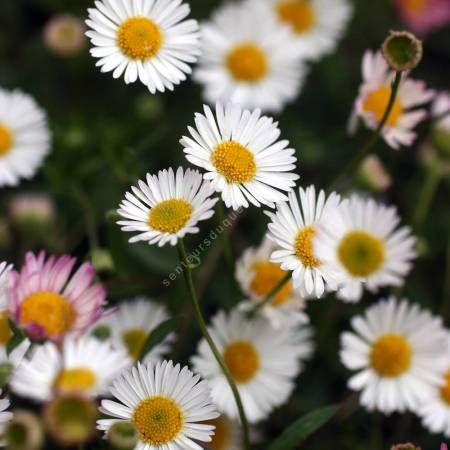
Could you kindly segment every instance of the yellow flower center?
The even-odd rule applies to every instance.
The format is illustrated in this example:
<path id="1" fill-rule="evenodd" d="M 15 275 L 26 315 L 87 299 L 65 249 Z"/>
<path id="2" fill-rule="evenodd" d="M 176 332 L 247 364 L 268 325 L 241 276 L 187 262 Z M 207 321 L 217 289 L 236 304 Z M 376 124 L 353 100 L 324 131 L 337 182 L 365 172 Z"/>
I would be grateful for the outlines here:
<path id="1" fill-rule="evenodd" d="M 184 422 L 183 413 L 177 403 L 170 399 L 162 396 L 155 396 L 142 401 L 135 410 L 132 417 L 133 422 L 140 434 L 141 440 L 150 445 L 157 446 L 166 444 L 174 440 L 183 428 Z"/>
<path id="2" fill-rule="evenodd" d="M 118 39 L 118 44 L 123 54 L 134 60 L 147 60 L 155 56 L 161 48 L 163 36 L 159 26 L 149 19 L 145 17 L 136 17 L 126 20 L 119 28 L 117 37 Z"/>
<path id="3" fill-rule="evenodd" d="M 385 259 L 385 251 L 383 242 L 379 239 L 363 231 L 352 231 L 343 237 L 337 249 L 338 257 L 341 262 L 350 274 L 357 277 L 366 277 L 376 272 L 382 265 Z"/>
<path id="4" fill-rule="evenodd" d="M 363 103 L 363 110 L 368 113 L 372 113 L 373 117 L 377 122 L 381 122 L 388 105 L 391 93 L 391 88 L 383 85 L 376 90 L 369 93 Z M 400 100 L 397 97 L 396 99 L 386 123 L 391 127 L 396 125 L 404 110 L 403 106 Z"/>
<path id="5" fill-rule="evenodd" d="M 9 340 L 12 335 L 11 328 L 10 330 L 8 318 L 9 320 L 9 315 L 7 310 L 6 310 L 1 313 L 0 314 L 0 344 L 1 346 L 5 346 Z"/>
<path id="6" fill-rule="evenodd" d="M 71 303 L 64 297 L 52 291 L 39 291 L 30 295 L 22 302 L 20 310 L 20 320 L 23 325 L 34 323 L 42 327 L 45 331 L 47 336 L 58 337 L 69 331 L 72 327 L 76 318 L 76 312 Z"/>
<path id="7" fill-rule="evenodd" d="M 230 442 L 230 435 L 231 431 L 230 428 L 230 424 L 227 420 L 220 416 L 219 418 L 205 422 L 205 424 L 211 425 L 215 426 L 214 435 L 211 442 L 207 444 L 207 448 L 211 450 L 226 450 Z"/>
<path id="8" fill-rule="evenodd" d="M 247 341 L 235 341 L 227 346 L 224 351 L 224 360 L 233 378 L 239 383 L 245 383 L 254 378 L 260 367 L 260 360 L 259 355 L 253 344 Z"/>
<path id="9" fill-rule="evenodd" d="M 148 225 L 153 229 L 161 232 L 170 233 L 175 233 L 182 229 L 191 217 L 193 210 L 192 206 L 185 200 L 179 199 L 171 199 L 163 201 L 152 208 L 150 211 L 148 219 Z"/>
<path id="10" fill-rule="evenodd" d="M 450 370 L 445 373 L 444 377 L 444 384 L 441 386 L 440 391 L 441 399 L 450 406 Z"/>
<path id="11" fill-rule="evenodd" d="M 122 338 L 124 343 L 127 348 L 129 355 L 136 360 L 139 358 L 140 354 L 149 334 L 145 329 L 138 328 L 128 330 L 123 333 Z"/>
<path id="12" fill-rule="evenodd" d="M 216 146 L 211 156 L 211 162 L 219 173 L 224 176 L 228 183 L 243 183 L 251 181 L 254 177 L 256 173 L 256 163 L 253 153 L 244 146 L 237 142 L 233 141 L 227 141 Z"/>
<path id="13" fill-rule="evenodd" d="M 259 297 L 264 298 L 270 293 L 272 289 L 276 287 L 286 274 L 286 272 L 281 269 L 279 265 L 269 262 L 259 262 L 254 265 L 254 275 L 250 285 L 250 290 Z M 290 280 L 278 291 L 271 302 L 272 306 L 279 306 L 285 303 L 292 291 L 292 283 Z"/>
<path id="14" fill-rule="evenodd" d="M 296 236 L 294 246 L 296 255 L 300 260 L 305 267 L 310 267 L 312 268 L 320 266 L 320 261 L 314 256 L 313 245 L 313 238 L 315 234 L 315 229 L 311 226 L 307 226 L 300 230 Z"/>
<path id="15" fill-rule="evenodd" d="M 0 123 L 0 156 L 4 156 L 5 155 L 11 150 L 13 143 L 13 138 L 11 133 L 8 128 L 4 125 Z"/>
<path id="16" fill-rule="evenodd" d="M 57 389 L 64 392 L 85 392 L 89 390 L 95 386 L 96 382 L 96 374 L 92 370 L 85 368 L 74 368 L 70 369 L 66 369 L 61 372 L 56 379 L 54 384 Z"/>
<path id="17" fill-rule="evenodd" d="M 421 12 L 425 10 L 427 6 L 428 2 L 428 0 L 403 0 L 403 7 L 408 13 L 412 13 L 412 14 Z"/>
<path id="18" fill-rule="evenodd" d="M 316 14 L 309 0 L 283 0 L 279 2 L 277 9 L 280 20 L 291 26 L 295 33 L 300 34 L 308 31 L 313 28 L 316 22 Z"/>
<path id="19" fill-rule="evenodd" d="M 229 52 L 226 58 L 226 64 L 231 74 L 236 80 L 246 82 L 255 82 L 259 81 L 265 77 L 268 71 L 268 62 L 267 57 L 263 50 L 253 44 L 243 44 L 236 47 Z"/>
<path id="20" fill-rule="evenodd" d="M 410 345 L 406 338 L 400 335 L 394 334 L 387 334 L 377 339 L 373 344 L 370 354 L 371 367 L 380 375 L 384 377 L 395 377 L 399 376 L 408 370 L 410 367 L 412 359 L 412 350 Z"/>

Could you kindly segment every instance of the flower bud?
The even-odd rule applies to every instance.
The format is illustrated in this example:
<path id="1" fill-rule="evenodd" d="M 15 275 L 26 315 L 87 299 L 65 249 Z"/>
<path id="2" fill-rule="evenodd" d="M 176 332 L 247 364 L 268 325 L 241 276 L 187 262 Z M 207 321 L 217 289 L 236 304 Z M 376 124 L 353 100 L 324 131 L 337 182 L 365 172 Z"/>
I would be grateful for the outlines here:
<path id="1" fill-rule="evenodd" d="M 68 15 L 59 15 L 52 18 L 45 27 L 44 32 L 44 38 L 46 46 L 54 53 L 61 56 L 69 56 L 77 53 L 84 47 L 86 40 L 84 33 L 85 33 L 85 27 L 82 21 L 75 17 Z"/>
<path id="2" fill-rule="evenodd" d="M 420 447 L 416 447 L 414 444 L 408 443 L 404 443 L 406 444 L 399 444 L 392 446 L 391 450 L 421 450 Z"/>
<path id="3" fill-rule="evenodd" d="M 37 227 L 42 228 L 50 224 L 55 219 L 55 209 L 52 200 L 46 194 L 22 194 L 14 196 L 10 201 L 9 206 L 9 211 L 10 217 L 14 224 L 25 229 L 31 229 Z"/>
<path id="4" fill-rule="evenodd" d="M 358 170 L 357 177 L 359 183 L 364 187 L 377 192 L 381 192 L 389 189 L 392 183 L 392 179 L 381 161 L 376 155 L 372 154 L 366 157 L 362 162 Z"/>
<path id="5" fill-rule="evenodd" d="M 91 254 L 91 260 L 93 265 L 97 272 L 110 272 L 114 270 L 114 263 L 111 254 L 108 250 L 99 248 L 95 248 Z"/>
<path id="6" fill-rule="evenodd" d="M 401 71 L 410 70 L 416 67 L 421 61 L 423 54 L 423 49 L 422 42 L 411 33 L 404 31 L 390 31 L 389 35 L 384 42 L 382 46 L 382 50 L 384 57 L 390 66 L 396 71 Z"/>
<path id="7" fill-rule="evenodd" d="M 54 440 L 62 445 L 77 445 L 84 444 L 92 438 L 95 432 L 97 413 L 96 405 L 90 400 L 82 396 L 75 394 L 66 394 L 56 398 L 46 405 L 44 412 L 44 418 L 47 430 Z"/>
<path id="8" fill-rule="evenodd" d="M 137 430 L 133 424 L 129 422 L 122 422 L 112 425 L 109 430 L 107 437 L 108 441 L 112 447 L 118 450 L 130 450 L 134 449 L 139 439 L 139 434 Z"/>
<path id="9" fill-rule="evenodd" d="M 16 410 L 12 419 L 5 427 L 3 437 L 6 445 L 9 450 L 38 450 L 42 448 L 44 441 L 44 431 L 40 420 L 33 412 L 22 410 Z"/>

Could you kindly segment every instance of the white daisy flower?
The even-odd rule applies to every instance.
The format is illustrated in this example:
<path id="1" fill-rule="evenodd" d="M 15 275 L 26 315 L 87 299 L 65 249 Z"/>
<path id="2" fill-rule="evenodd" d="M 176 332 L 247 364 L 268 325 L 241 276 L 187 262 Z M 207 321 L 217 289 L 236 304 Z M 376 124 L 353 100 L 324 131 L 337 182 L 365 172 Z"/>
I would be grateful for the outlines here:
<path id="1" fill-rule="evenodd" d="M 10 405 L 10 401 L 6 398 L 2 398 L 1 400 L 0 398 L 0 431 L 2 431 L 5 424 L 11 420 L 13 416 L 13 412 L 6 411 L 7 409 Z M 2 390 L 0 388 L 0 395 L 2 394 Z"/>
<path id="2" fill-rule="evenodd" d="M 1 262 L 0 265 L 0 312 L 8 308 L 8 291 L 10 286 L 10 282 L 9 273 L 13 266 L 5 262 Z"/>
<path id="3" fill-rule="evenodd" d="M 113 72 L 113 77 L 117 79 L 123 75 L 126 84 L 133 83 L 139 79 L 152 92 L 170 90 L 186 79 L 186 75 L 191 73 L 190 64 L 195 63 L 200 52 L 199 27 L 196 20 L 183 20 L 190 14 L 190 6 L 180 0 L 101 0 L 94 3 L 96 7 L 88 10 L 89 18 L 86 22 L 90 29 L 86 34 L 90 39 L 93 46 L 90 52 L 94 58 L 98 58 L 97 64 L 103 72 Z"/>
<path id="4" fill-rule="evenodd" d="M 68 336 L 64 341 L 61 349 L 55 344 L 51 342 L 36 347 L 29 360 L 25 360 L 16 368 L 11 381 L 11 387 L 14 392 L 22 396 L 32 398 L 39 401 L 49 401 L 56 392 L 78 392 L 94 397 L 98 396 L 109 395 L 109 390 L 112 380 L 118 376 L 123 370 L 131 365 L 131 360 L 124 351 L 115 350 L 107 343 L 102 342 L 92 337 L 84 337 L 77 339 Z"/>
<path id="5" fill-rule="evenodd" d="M 254 309 L 283 279 L 286 276 L 287 272 L 281 269 L 280 265 L 270 261 L 270 257 L 276 247 L 274 243 L 265 238 L 261 245 L 256 248 L 248 248 L 237 262 L 235 275 L 240 285 L 242 291 L 248 296 L 249 300 L 240 304 L 240 309 L 244 311 L 249 311 Z M 272 300 L 261 309 L 261 313 L 270 321 L 273 327 L 278 329 L 285 326 L 294 326 L 301 323 L 306 323 L 310 320 L 304 311 L 305 305 L 305 301 L 300 294 L 298 290 L 293 289 L 292 281 L 289 281 L 276 293 Z"/>
<path id="6" fill-rule="evenodd" d="M 437 119 L 435 122 L 435 128 L 444 132 L 449 133 L 450 131 L 450 91 L 441 91 L 436 97 L 432 105 L 431 113 L 433 118 Z"/>
<path id="7" fill-rule="evenodd" d="M 405 277 L 411 269 L 413 259 L 417 256 L 414 247 L 416 242 L 409 227 L 397 228 L 400 221 L 396 207 L 388 207 L 357 195 L 353 195 L 348 199 L 342 201 L 339 207 L 333 210 L 328 219 L 321 224 L 316 243 L 316 249 L 318 257 L 330 270 L 339 274 L 340 286 L 338 297 L 343 300 L 351 302 L 359 301 L 363 293 L 364 285 L 372 292 L 377 292 L 378 288 L 385 286 L 402 286 Z"/>
<path id="8" fill-rule="evenodd" d="M 450 436 L 450 334 L 447 334 L 447 346 L 445 354 L 445 358 L 446 364 L 445 371 L 441 376 L 439 384 L 433 387 L 432 395 L 430 399 L 423 403 L 417 413 L 421 416 L 423 425 L 433 433 L 443 433 L 448 439 Z"/>
<path id="9" fill-rule="evenodd" d="M 112 345 L 116 348 L 126 352 L 133 360 L 138 360 L 144 345 L 148 337 L 152 332 L 156 328 L 162 323 L 169 319 L 169 315 L 165 307 L 145 297 L 140 297 L 133 300 L 122 302 L 113 313 L 105 316 L 105 318 L 95 324 L 93 330 L 106 326 L 110 334 Z M 163 359 L 163 355 L 167 354 L 171 350 L 171 345 L 174 335 L 170 335 L 153 348 L 146 356 L 144 360 L 146 362 L 151 360 L 156 362 Z"/>
<path id="10" fill-rule="evenodd" d="M 226 205 L 236 210 L 242 207 L 248 207 L 250 203 L 258 207 L 262 204 L 273 207 L 273 203 L 287 199 L 286 195 L 280 191 L 290 191 L 300 176 L 292 172 L 296 169 L 295 149 L 288 148 L 289 142 L 285 140 L 278 141 L 280 134 L 278 124 L 271 118 L 261 115 L 260 110 L 249 111 L 229 102 L 225 107 L 219 102 L 216 106 L 216 118 L 208 106 L 204 105 L 204 115 L 199 113 L 195 115 L 196 129 L 188 127 L 191 137 L 184 136 L 180 141 L 189 162 L 206 170 L 205 179 L 211 180 L 213 188 L 222 194 L 222 198 Z"/>
<path id="11" fill-rule="evenodd" d="M 147 174 L 146 182 L 139 180 L 138 187 L 131 187 L 132 193 L 127 192 L 117 213 L 126 219 L 118 222 L 123 231 L 140 233 L 129 239 L 131 243 L 143 241 L 160 246 L 167 244 L 174 245 L 187 234 L 198 233 L 197 223 L 212 217 L 214 213 L 214 206 L 218 199 L 209 197 L 214 193 L 210 182 L 202 182 L 202 177 L 198 171 L 188 169 L 183 173 L 183 168 L 179 167 L 175 175 L 172 168 L 161 171 L 156 175 Z"/>
<path id="12" fill-rule="evenodd" d="M 259 3 L 263 3 L 279 23 L 289 28 L 291 33 L 291 37 L 294 41 L 298 50 L 304 58 L 311 60 L 317 60 L 321 57 L 334 51 L 341 37 L 346 29 L 352 14 L 352 8 L 349 0 L 250 0 L 250 2 Z"/>
<path id="13" fill-rule="evenodd" d="M 321 297 L 325 291 L 325 288 L 334 289 L 336 282 L 336 271 L 331 270 L 329 266 L 324 265 L 317 255 L 315 248 L 317 237 L 317 230 L 321 224 L 339 204 L 340 196 L 333 192 L 327 197 L 322 189 L 316 197 L 315 187 L 311 185 L 305 189 L 299 188 L 300 203 L 294 190 L 289 193 L 289 202 L 279 202 L 275 213 L 267 212 L 272 221 L 268 226 L 269 231 L 268 238 L 275 242 L 280 249 L 273 252 L 270 260 L 275 263 L 281 264 L 281 269 L 292 271 L 294 287 L 300 289 L 300 294 L 305 297 Z"/>
<path id="14" fill-rule="evenodd" d="M 32 97 L 18 90 L 8 91 L 0 88 L 0 186 L 14 186 L 18 184 L 20 179 L 29 179 L 33 177 L 49 152 L 50 148 L 50 133 L 45 112 L 40 108 Z"/>
<path id="15" fill-rule="evenodd" d="M 379 125 L 387 108 L 391 94 L 391 85 L 395 75 L 384 58 L 381 52 L 374 53 L 369 50 L 364 55 L 362 66 L 363 80 L 354 107 L 350 124 L 350 131 L 353 132 L 356 128 L 358 116 L 362 118 L 369 129 L 376 129 Z M 391 112 L 383 129 L 382 135 L 386 142 L 394 149 L 398 149 L 402 146 L 411 146 L 416 138 L 416 134 L 413 130 L 419 123 L 427 117 L 427 110 L 415 108 L 432 100 L 435 94 L 433 90 L 427 90 L 424 82 L 410 79 L 404 76 L 400 84 L 397 97 L 393 105 Z"/>
<path id="16" fill-rule="evenodd" d="M 225 103 L 230 102 L 237 103 L 246 108 L 260 108 L 265 111 L 277 112 L 298 96 L 306 73 L 306 69 L 295 48 L 288 29 L 279 26 L 276 20 L 257 2 L 251 5 L 245 4 L 228 4 L 220 7 L 213 16 L 212 21 L 202 24 L 203 52 L 193 78 L 204 86 L 204 100 L 213 104 L 219 101 Z"/>
<path id="17" fill-rule="evenodd" d="M 440 318 L 434 317 L 427 311 L 414 304 L 409 304 L 406 300 L 398 301 L 394 297 L 380 301 L 366 310 L 365 315 L 353 318 L 352 323 L 353 332 L 342 333 L 340 357 L 344 365 L 349 369 L 359 371 L 347 382 L 350 389 L 361 392 L 360 403 L 369 410 L 378 410 L 385 413 L 412 411 L 417 413 L 421 405 L 430 398 L 434 387 L 441 381 L 441 374 L 448 363 L 443 356 L 443 351 L 447 346 L 447 335 Z"/>
<path id="18" fill-rule="evenodd" d="M 242 429 L 238 422 L 231 420 L 224 415 L 209 422 L 211 425 L 215 426 L 214 435 L 211 442 L 203 445 L 205 450 L 244 450 L 242 439 Z"/>
<path id="19" fill-rule="evenodd" d="M 248 420 L 252 423 L 257 422 L 267 417 L 273 409 L 286 402 L 295 386 L 295 379 L 302 369 L 303 361 L 312 354 L 311 329 L 306 326 L 274 330 L 265 318 L 260 315 L 250 321 L 246 314 L 234 309 L 228 316 L 222 310 L 214 317 L 209 331 L 221 354 L 238 388 Z M 224 375 L 204 338 L 198 346 L 198 354 L 191 359 L 194 369 L 209 381 L 212 391 L 212 397 L 219 410 L 233 419 L 238 419 L 238 413 L 232 392 Z"/>
<path id="20" fill-rule="evenodd" d="M 139 364 L 125 373 L 114 382 L 112 390 L 114 395 L 120 402 L 102 400 L 101 412 L 114 418 L 98 420 L 98 428 L 107 432 L 112 425 L 119 422 L 132 422 L 139 432 L 140 438 L 134 450 L 174 450 L 201 449 L 195 441 L 210 442 L 214 432 L 214 426 L 204 423 L 220 416 L 211 401 L 210 391 L 206 381 L 200 381 L 200 376 L 194 374 L 185 367 L 181 368 L 178 363 L 175 367 L 172 362 L 165 361 L 154 365 L 150 363 L 146 365 Z"/>

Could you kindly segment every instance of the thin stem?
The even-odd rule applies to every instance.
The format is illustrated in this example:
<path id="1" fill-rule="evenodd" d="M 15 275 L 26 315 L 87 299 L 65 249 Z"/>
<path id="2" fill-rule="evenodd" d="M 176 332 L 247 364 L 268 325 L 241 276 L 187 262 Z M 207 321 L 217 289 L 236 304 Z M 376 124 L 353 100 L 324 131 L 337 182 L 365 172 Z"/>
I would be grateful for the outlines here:
<path id="1" fill-rule="evenodd" d="M 235 382 L 217 347 L 210 335 L 202 315 L 193 280 L 191 268 L 189 264 L 183 240 L 179 238 L 178 245 L 179 256 L 183 267 L 183 272 L 194 312 L 196 320 L 203 336 L 207 342 L 216 360 L 225 376 L 233 394 L 237 407 L 240 418 L 243 431 L 243 436 L 244 446 L 246 450 L 250 450 L 251 448 L 249 438 L 249 428 L 247 419 L 239 392 Z"/>
<path id="2" fill-rule="evenodd" d="M 387 107 L 379 124 L 373 135 L 369 138 L 359 151 L 342 170 L 337 175 L 330 183 L 330 187 L 342 178 L 355 170 L 361 161 L 369 152 L 378 140 L 385 126 L 394 106 L 402 77 L 402 71 L 395 72 L 395 77 L 391 87 L 391 93 Z"/>
<path id="3" fill-rule="evenodd" d="M 221 198 L 219 197 L 216 208 L 220 226 L 223 226 L 223 230 L 221 234 L 221 238 L 223 250 L 224 258 L 229 270 L 231 274 L 234 274 L 234 262 L 231 244 L 229 235 L 228 230 L 225 223 L 226 219 L 225 214 L 223 203 Z"/>
<path id="4" fill-rule="evenodd" d="M 251 315 L 254 315 L 270 302 L 277 293 L 290 281 L 291 277 L 291 273 L 290 270 L 266 296 L 263 300 L 258 303 L 251 312 Z"/>
<path id="5" fill-rule="evenodd" d="M 417 231 L 419 231 L 422 225 L 424 220 L 428 213 L 434 196 L 437 190 L 441 177 L 442 172 L 439 167 L 435 163 L 433 165 L 427 168 L 426 178 L 423 184 L 412 220 L 413 228 Z"/>

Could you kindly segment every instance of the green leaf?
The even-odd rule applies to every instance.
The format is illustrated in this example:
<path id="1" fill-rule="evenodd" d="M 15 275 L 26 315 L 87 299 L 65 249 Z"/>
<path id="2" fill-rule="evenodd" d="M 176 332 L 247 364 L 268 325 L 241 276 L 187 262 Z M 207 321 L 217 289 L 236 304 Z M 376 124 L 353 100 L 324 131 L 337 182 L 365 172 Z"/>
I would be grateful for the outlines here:
<path id="1" fill-rule="evenodd" d="M 338 409 L 338 406 L 333 405 L 322 408 L 316 410 L 303 416 L 292 424 L 269 446 L 268 450 L 291 450 L 296 448 L 308 437 L 320 428 L 334 416 Z"/>
<path id="2" fill-rule="evenodd" d="M 6 346 L 6 351 L 8 357 L 11 353 L 25 340 L 26 336 L 23 334 L 14 334 L 9 340 Z"/>
<path id="3" fill-rule="evenodd" d="M 141 351 L 140 355 L 139 360 L 143 360 L 143 359 L 154 347 L 160 343 L 174 330 L 175 326 L 175 319 L 171 318 L 157 326 L 149 335 L 146 340 Z"/>

